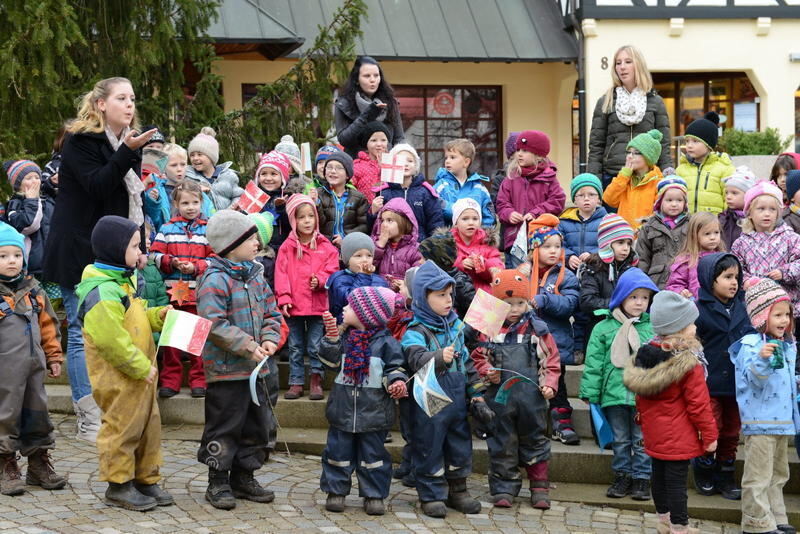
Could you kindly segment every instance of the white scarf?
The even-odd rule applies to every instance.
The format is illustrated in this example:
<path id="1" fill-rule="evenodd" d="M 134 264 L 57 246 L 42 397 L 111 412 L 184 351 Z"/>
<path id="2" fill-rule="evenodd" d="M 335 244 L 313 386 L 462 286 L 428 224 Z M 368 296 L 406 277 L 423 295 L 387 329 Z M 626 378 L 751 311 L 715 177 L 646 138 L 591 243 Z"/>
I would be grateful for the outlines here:
<path id="1" fill-rule="evenodd" d="M 125 174 L 124 180 L 128 196 L 129 209 L 128 218 L 139 226 L 144 225 L 143 202 L 141 196 L 145 189 L 145 187 L 142 181 L 132 168 Z M 122 132 L 118 139 L 107 126 L 105 132 L 113 149 L 116 151 L 122 143 L 123 140 L 130 130 L 127 126 Z"/>
<path id="2" fill-rule="evenodd" d="M 635 323 L 639 323 L 640 317 L 629 317 L 624 314 L 620 308 L 615 308 L 612 312 L 612 317 L 622 323 L 612 342 L 610 354 L 611 363 L 617 368 L 622 369 L 630 365 L 638 350 L 641 345 L 639 334 L 635 327 Z"/>
<path id="3" fill-rule="evenodd" d="M 643 90 L 637 87 L 630 93 L 623 86 L 619 86 L 615 88 L 616 94 L 615 111 L 619 120 L 624 124 L 628 126 L 632 126 L 640 123 L 644 116 L 647 104 L 647 97 Z"/>

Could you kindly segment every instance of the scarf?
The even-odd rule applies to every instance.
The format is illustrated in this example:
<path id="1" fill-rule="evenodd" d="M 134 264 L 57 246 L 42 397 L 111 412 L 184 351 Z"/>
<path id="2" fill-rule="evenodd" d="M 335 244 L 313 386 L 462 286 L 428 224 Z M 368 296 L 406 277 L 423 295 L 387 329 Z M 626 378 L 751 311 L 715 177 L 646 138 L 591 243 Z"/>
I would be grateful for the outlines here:
<path id="1" fill-rule="evenodd" d="M 789 208 L 791 212 L 792 213 L 800 215 L 800 206 L 798 206 L 793 203 L 789 204 Z M 740 210 L 736 210 L 737 215 L 738 217 L 739 211 Z M 743 218 L 744 215 L 739 216 Z M 741 213 L 744 214 L 743 210 Z"/>
<path id="2" fill-rule="evenodd" d="M 128 218 L 139 226 L 144 225 L 144 220 L 142 194 L 145 190 L 145 185 L 133 169 L 129 169 L 123 178 L 128 196 L 129 209 Z M 115 151 L 119 148 L 123 140 L 130 130 L 130 127 L 126 127 L 118 139 L 107 126 L 105 132 L 112 147 Z"/>
<path id="3" fill-rule="evenodd" d="M 377 328 L 373 328 L 365 330 L 359 330 L 352 328 L 348 331 L 345 343 L 345 358 L 343 372 L 345 379 L 354 385 L 359 386 L 368 378 L 369 374 L 371 356 L 370 343 L 370 339 L 381 329 Z"/>
<path id="4" fill-rule="evenodd" d="M 383 103 L 378 99 L 369 99 L 363 95 L 360 91 L 356 91 L 355 95 L 355 99 L 356 105 L 360 113 L 364 113 L 374 101 L 377 104 Z M 375 119 L 372 120 L 379 122 L 384 122 L 386 117 L 387 112 L 387 108 L 383 108 Z"/>
<path id="5" fill-rule="evenodd" d="M 536 165 L 528 167 L 520 167 L 520 176 L 525 178 L 534 177 L 541 173 L 548 166 L 549 162 L 547 159 L 544 159 Z"/>
<path id="6" fill-rule="evenodd" d="M 622 123 L 628 126 L 632 126 L 640 123 L 644 116 L 647 104 L 647 97 L 643 90 L 637 87 L 630 94 L 624 87 L 620 86 L 615 89 L 616 98 L 615 105 L 615 111 L 618 118 Z"/>
<path id="7" fill-rule="evenodd" d="M 672 217 L 668 216 L 662 212 L 658 212 L 659 217 L 664 224 L 670 229 L 676 228 L 678 224 L 682 222 L 688 215 L 685 211 L 676 217 Z"/>
<path id="8" fill-rule="evenodd" d="M 619 321 L 621 325 L 612 342 L 610 355 L 611 363 L 617 368 L 621 369 L 630 365 L 641 344 L 640 338 L 638 332 L 635 328 L 635 323 L 639 323 L 640 317 L 629 317 L 619 308 L 615 308 L 611 314 L 613 318 Z"/>

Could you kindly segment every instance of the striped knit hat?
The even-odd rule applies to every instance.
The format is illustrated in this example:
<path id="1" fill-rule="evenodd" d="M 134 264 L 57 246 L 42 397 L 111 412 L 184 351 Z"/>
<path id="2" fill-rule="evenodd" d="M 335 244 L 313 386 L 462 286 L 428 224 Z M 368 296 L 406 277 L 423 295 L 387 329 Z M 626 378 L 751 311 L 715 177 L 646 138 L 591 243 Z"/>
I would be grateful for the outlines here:
<path id="1" fill-rule="evenodd" d="M 770 182 L 766 181 L 759 182 L 745 193 L 744 208 L 745 213 L 747 213 L 752 202 L 758 197 L 763 195 L 775 197 L 782 209 L 783 203 L 783 193 L 779 188 Z"/>
<path id="2" fill-rule="evenodd" d="M 329 156 L 335 153 L 342 152 L 337 146 L 331 145 L 324 145 L 317 151 L 315 159 L 315 163 L 323 160 L 327 160 Z"/>
<path id="3" fill-rule="evenodd" d="M 626 239 L 634 240 L 634 232 L 632 227 L 624 218 L 617 214 L 612 213 L 604 216 L 599 225 L 598 230 L 598 254 L 603 262 L 609 264 L 613 262 L 614 258 L 614 252 L 611 246 L 613 242 Z"/>
<path id="4" fill-rule="evenodd" d="M 534 219 L 528 223 L 528 241 L 532 266 L 530 280 L 531 291 L 531 296 L 537 295 L 540 288 L 545 286 L 548 276 L 543 276 L 534 290 L 534 286 L 539 275 L 539 254 L 536 250 L 550 237 L 558 235 L 561 239 L 563 245 L 563 234 L 559 231 L 558 227 L 560 220 L 554 215 L 546 213 Z M 561 256 L 558 264 L 552 268 L 558 267 L 559 271 L 555 284 L 555 293 L 560 294 L 560 285 L 564 278 L 565 266 L 565 250 L 562 245 L 561 252 Z"/>
<path id="5" fill-rule="evenodd" d="M 259 180 L 259 174 L 262 168 L 268 167 L 273 169 L 280 173 L 282 180 L 282 187 L 285 187 L 288 181 L 291 170 L 291 163 L 288 157 L 283 153 L 273 150 L 261 156 L 258 165 L 254 174 L 254 178 L 257 184 Z"/>
<path id="6" fill-rule="evenodd" d="M 679 189 L 683 194 L 686 201 L 688 190 L 686 181 L 677 175 L 669 175 L 662 178 L 657 185 L 657 194 L 654 206 L 654 211 L 658 212 L 660 209 L 664 195 L 670 189 Z M 685 202 L 684 211 L 688 210 L 688 202 Z"/>
<path id="7" fill-rule="evenodd" d="M 770 311 L 773 305 L 779 302 L 790 301 L 788 294 L 773 280 L 767 278 L 759 279 L 755 278 L 748 281 L 745 293 L 745 300 L 747 312 L 751 320 L 752 325 L 760 332 L 765 332 Z"/>
<path id="8" fill-rule="evenodd" d="M 17 191 L 22 181 L 29 173 L 36 172 L 41 180 L 42 174 L 41 168 L 34 162 L 30 160 L 14 160 L 3 162 L 4 171 L 6 171 L 9 181 L 14 191 Z"/>
<path id="9" fill-rule="evenodd" d="M 491 284 L 492 295 L 499 299 L 503 299 L 515 297 L 522 298 L 526 300 L 530 300 L 530 281 L 518 269 L 508 269 L 497 272 Z"/>
<path id="10" fill-rule="evenodd" d="M 268 212 L 263 212 L 261 213 L 253 213 L 247 214 L 251 221 L 255 224 L 260 244 L 264 248 L 268 245 L 272 238 L 274 229 L 274 217 L 272 213 Z"/>
<path id="11" fill-rule="evenodd" d="M 350 292 L 347 297 L 347 301 L 350 306 L 361 323 L 368 328 L 373 328 L 384 327 L 392 316 L 394 312 L 396 295 L 391 289 L 380 287 L 358 287 Z"/>

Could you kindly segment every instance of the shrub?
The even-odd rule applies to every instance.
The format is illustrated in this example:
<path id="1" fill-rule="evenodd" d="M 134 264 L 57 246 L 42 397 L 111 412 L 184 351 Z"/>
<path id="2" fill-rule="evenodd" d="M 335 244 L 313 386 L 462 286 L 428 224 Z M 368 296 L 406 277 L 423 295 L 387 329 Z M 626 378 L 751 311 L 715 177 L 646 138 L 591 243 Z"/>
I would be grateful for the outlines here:
<path id="1" fill-rule="evenodd" d="M 762 132 L 746 132 L 739 130 L 730 128 L 725 130 L 718 143 L 721 150 L 727 153 L 731 156 L 748 155 L 777 155 L 781 153 L 788 147 L 793 137 L 789 136 L 782 140 L 778 130 L 774 128 L 768 128 Z"/>

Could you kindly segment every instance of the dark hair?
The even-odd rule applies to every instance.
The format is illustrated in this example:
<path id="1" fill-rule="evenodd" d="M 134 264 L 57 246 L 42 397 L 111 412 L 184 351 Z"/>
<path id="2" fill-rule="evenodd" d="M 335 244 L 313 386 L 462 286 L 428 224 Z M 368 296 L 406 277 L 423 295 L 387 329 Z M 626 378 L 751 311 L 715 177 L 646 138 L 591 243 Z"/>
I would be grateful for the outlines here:
<path id="1" fill-rule="evenodd" d="M 780 173 L 780 170 L 785 170 L 786 172 L 797 169 L 797 163 L 793 156 L 788 154 L 781 154 L 776 160 L 770 172 L 770 179 L 772 182 L 777 184 L 777 179 Z"/>
<path id="2" fill-rule="evenodd" d="M 341 97 L 346 98 L 355 109 L 356 105 L 356 92 L 360 90 L 359 81 L 360 68 L 364 65 L 374 65 L 378 67 L 380 78 L 380 83 L 373 97 L 378 99 L 387 104 L 387 109 L 386 122 L 392 124 L 399 110 L 394 95 L 394 90 L 389 82 L 386 78 L 380 65 L 373 57 L 364 55 L 357 58 L 347 80 L 340 90 Z"/>
<path id="3" fill-rule="evenodd" d="M 191 180 L 185 180 L 173 188 L 172 195 L 171 194 L 173 202 L 177 203 L 182 193 L 186 193 L 196 195 L 202 203 L 203 199 L 203 193 L 199 184 Z"/>
<path id="4" fill-rule="evenodd" d="M 731 255 L 726 255 L 716 263 L 714 267 L 714 271 L 712 280 L 716 280 L 723 272 L 735 266 L 741 274 L 741 269 L 739 261 L 735 257 Z"/>

